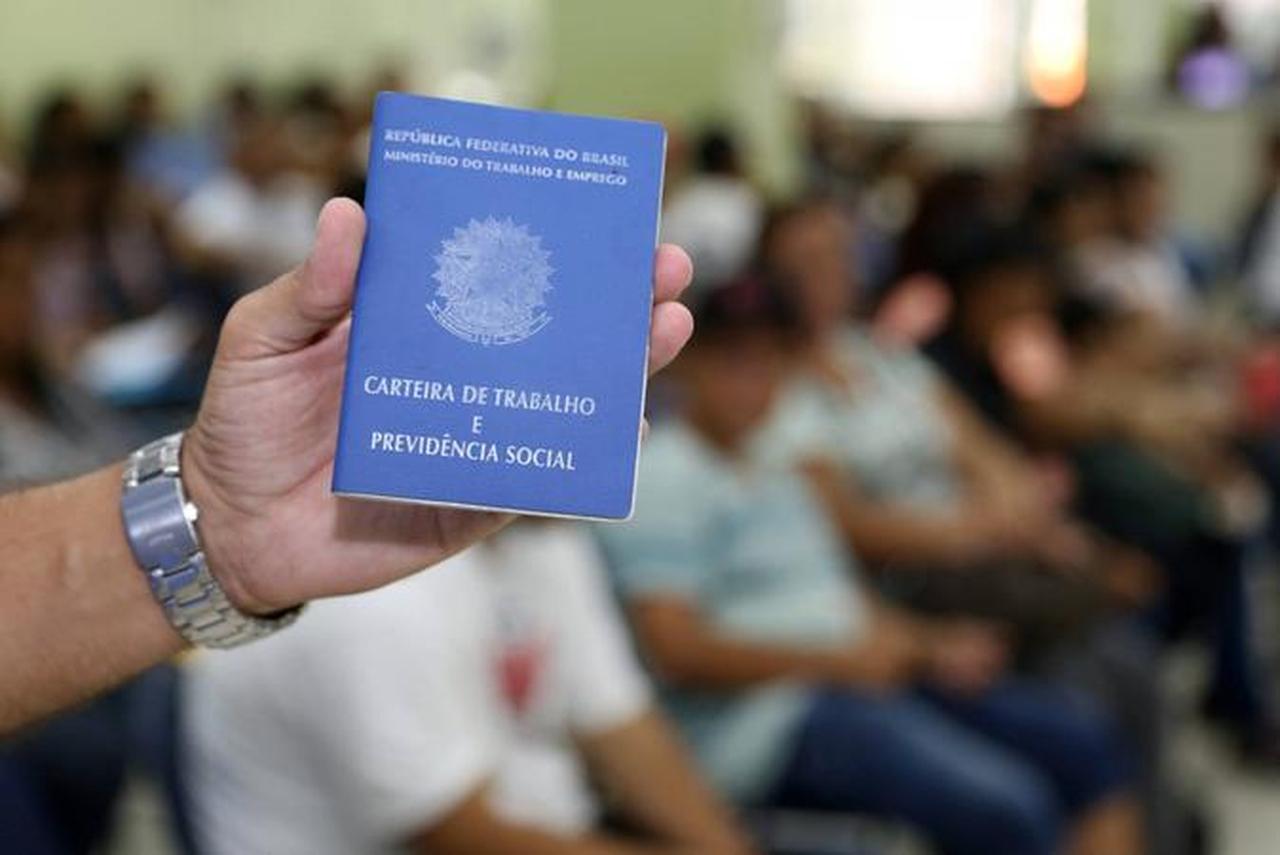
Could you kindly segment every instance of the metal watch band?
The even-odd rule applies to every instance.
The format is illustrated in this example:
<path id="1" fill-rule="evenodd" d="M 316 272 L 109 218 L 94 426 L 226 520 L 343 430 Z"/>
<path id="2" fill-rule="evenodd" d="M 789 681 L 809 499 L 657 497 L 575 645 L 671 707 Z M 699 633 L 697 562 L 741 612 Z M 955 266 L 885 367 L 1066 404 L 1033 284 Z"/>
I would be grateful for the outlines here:
<path id="1" fill-rule="evenodd" d="M 302 607 L 264 618 L 238 611 L 209 570 L 196 530 L 197 508 L 186 498 L 180 475 L 181 444 L 184 435 L 180 432 L 143 446 L 131 455 L 124 470 L 121 509 L 127 539 L 156 599 L 177 632 L 192 645 L 216 648 L 229 648 L 270 635 L 294 622 Z"/>

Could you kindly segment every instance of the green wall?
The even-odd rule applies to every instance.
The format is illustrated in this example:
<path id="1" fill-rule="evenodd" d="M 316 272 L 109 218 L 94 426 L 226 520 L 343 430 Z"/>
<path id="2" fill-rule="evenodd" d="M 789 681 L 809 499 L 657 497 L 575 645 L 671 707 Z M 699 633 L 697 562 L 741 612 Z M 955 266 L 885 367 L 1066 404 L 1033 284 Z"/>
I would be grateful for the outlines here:
<path id="1" fill-rule="evenodd" d="M 650 0 L 643 2 L 603 2 L 599 0 L 554 0 L 550 28 L 552 75 L 550 102 L 554 108 L 584 112 L 615 112 L 663 120 L 695 129 L 709 122 L 728 122 L 747 138 L 752 169 L 771 190 L 781 191 L 793 183 L 796 172 L 793 141 L 794 121 L 776 75 L 775 43 L 778 37 L 780 4 L 771 0 Z"/>
<path id="2" fill-rule="evenodd" d="M 418 87 L 438 91 L 458 69 L 478 70 L 497 82 L 502 99 L 578 111 L 639 115 L 694 126 L 713 120 L 729 121 L 749 136 L 753 164 L 771 187 L 785 186 L 793 169 L 788 145 L 790 124 L 773 70 L 773 43 L 778 3 L 766 0 L 241 0 L 0 0 L 0 119 L 16 134 L 35 97 L 53 82 L 72 81 L 96 96 L 110 96 L 123 80 L 140 71 L 157 72 L 164 81 L 175 113 L 194 112 L 226 76 L 247 71 L 272 83 L 285 83 L 310 70 L 320 70 L 357 89 L 388 56 L 401 61 Z"/>

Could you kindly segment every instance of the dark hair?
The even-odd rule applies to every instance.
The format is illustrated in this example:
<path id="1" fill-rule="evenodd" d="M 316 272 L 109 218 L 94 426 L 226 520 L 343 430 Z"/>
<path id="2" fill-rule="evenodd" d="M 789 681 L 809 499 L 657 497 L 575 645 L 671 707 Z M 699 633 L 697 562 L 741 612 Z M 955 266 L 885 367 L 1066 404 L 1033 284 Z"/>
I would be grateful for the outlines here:
<path id="1" fill-rule="evenodd" d="M 900 240 L 895 278 L 899 280 L 920 273 L 942 274 L 942 267 L 973 239 L 974 234 L 991 227 L 996 218 L 993 201 L 993 182 L 989 173 L 979 167 L 956 166 L 940 174 L 925 187 L 914 217 Z"/>
<path id="2" fill-rule="evenodd" d="M 713 127 L 706 130 L 699 138 L 696 145 L 696 164 L 699 171 L 708 174 L 735 175 L 739 173 L 741 168 L 740 148 L 734 135 L 727 127 Z"/>
<path id="3" fill-rule="evenodd" d="M 1089 152 L 1082 160 L 1079 167 L 1084 176 L 1102 184 L 1112 193 L 1120 192 L 1135 179 L 1151 177 L 1159 175 L 1159 166 L 1155 157 L 1148 152 L 1137 148 L 1100 148 Z"/>
<path id="4" fill-rule="evenodd" d="M 1022 227 L 1002 226 L 974 231 L 962 246 L 958 246 L 941 265 L 938 271 L 952 289 L 958 305 L 962 305 L 979 293 L 988 276 L 996 272 L 1014 269 L 1031 269 L 1049 276 L 1052 283 L 1049 253 L 1044 245 L 1033 233 Z"/>
<path id="5" fill-rule="evenodd" d="M 829 208 L 840 210 L 847 217 L 849 213 L 834 196 L 819 191 L 815 191 L 790 200 L 772 205 L 766 210 L 757 239 L 757 267 L 767 275 L 773 277 L 769 258 L 770 246 L 780 232 L 795 220 L 812 212 Z"/>
<path id="6" fill-rule="evenodd" d="M 750 272 L 733 279 L 701 296 L 693 302 L 692 309 L 695 321 L 694 345 L 712 341 L 721 341 L 746 332 L 769 331 L 789 338 L 799 332 L 798 317 L 791 304 L 777 286 L 758 272 Z"/>

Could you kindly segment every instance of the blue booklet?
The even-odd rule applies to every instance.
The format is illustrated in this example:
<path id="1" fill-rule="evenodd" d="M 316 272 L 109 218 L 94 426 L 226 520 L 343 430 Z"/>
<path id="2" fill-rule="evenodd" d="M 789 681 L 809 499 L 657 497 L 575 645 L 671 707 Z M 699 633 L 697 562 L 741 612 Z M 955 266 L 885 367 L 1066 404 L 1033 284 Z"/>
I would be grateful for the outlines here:
<path id="1" fill-rule="evenodd" d="M 631 514 L 644 400 L 653 271 L 666 136 L 658 124 L 495 107 L 383 92 L 374 111 L 366 201 L 368 231 L 358 278 L 333 483 L 337 494 L 549 515 L 621 520 Z"/>

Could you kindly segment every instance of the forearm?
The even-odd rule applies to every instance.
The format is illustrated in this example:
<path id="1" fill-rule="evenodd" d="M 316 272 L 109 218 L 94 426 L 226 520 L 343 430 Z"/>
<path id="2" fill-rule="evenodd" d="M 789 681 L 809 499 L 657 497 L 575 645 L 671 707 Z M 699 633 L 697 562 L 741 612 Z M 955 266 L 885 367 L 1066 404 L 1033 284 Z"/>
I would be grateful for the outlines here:
<path id="1" fill-rule="evenodd" d="M 516 852 L 526 855 L 669 855 L 674 855 L 678 850 L 622 840 L 612 836 L 592 833 L 577 835 L 560 833 L 502 819 L 491 810 L 485 792 L 478 791 L 436 825 L 423 831 L 413 842 L 413 851 L 434 855 L 505 855 Z"/>
<path id="2" fill-rule="evenodd" d="M 949 389 L 941 389 L 938 395 L 939 407 L 945 415 L 951 436 L 951 449 L 954 463 L 973 491 L 980 494 L 997 495 L 1007 492 L 1011 486 L 1023 485 L 1029 477 L 1029 467 L 1011 444 L 989 427 L 971 405 Z"/>
<path id="3" fill-rule="evenodd" d="M 781 680 L 791 680 L 816 682 L 833 681 L 846 669 L 848 656 L 845 650 L 815 648 L 744 640 L 714 633 L 704 633 L 696 640 L 686 641 L 653 657 L 653 663 L 662 678 L 674 684 L 712 691 L 733 691 Z"/>
<path id="4" fill-rule="evenodd" d="M 982 545 L 973 527 L 957 514 L 928 513 L 887 503 L 867 500 L 850 487 L 841 473 L 829 464 L 814 463 L 805 467 L 804 472 L 835 526 L 852 551 L 862 560 L 889 567 L 897 565 L 938 567 L 968 564 L 976 559 Z"/>
<path id="5" fill-rule="evenodd" d="M 935 568 L 970 565 L 982 560 L 982 544 L 978 542 L 973 529 L 962 516 L 954 514 L 931 514 L 890 506 L 860 508 L 842 518 L 840 527 L 845 538 L 861 559 L 884 568 L 928 566 Z"/>
<path id="6" fill-rule="evenodd" d="M 152 597 L 145 579 L 136 565 L 124 535 L 119 506 L 121 469 L 117 464 L 72 481 L 0 497 L 0 528 L 6 535 L 0 546 L 0 693 L 0 734 L 121 682 L 178 651 L 183 644 Z"/>
<path id="7" fill-rule="evenodd" d="M 431 836 L 417 851 L 434 855 L 509 855 L 516 852 L 526 855 L 663 855 L 671 850 L 666 850 L 596 834 L 574 837 L 558 834 L 533 827 L 501 823 L 496 823 L 488 827 L 482 839 L 463 841 L 438 841 Z"/>
<path id="8" fill-rule="evenodd" d="M 583 756 L 615 809 L 648 837 L 701 853 L 744 853 L 749 846 L 739 832 L 729 809 L 698 774 L 690 757 L 661 714 L 651 711 L 633 721 L 599 734 L 585 736 L 580 741 Z"/>

